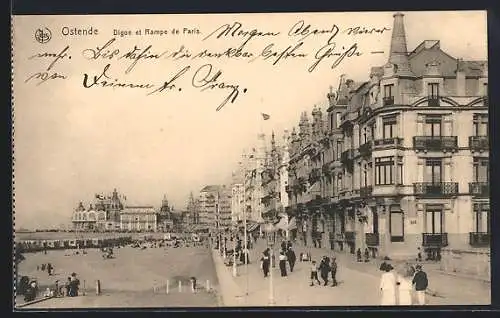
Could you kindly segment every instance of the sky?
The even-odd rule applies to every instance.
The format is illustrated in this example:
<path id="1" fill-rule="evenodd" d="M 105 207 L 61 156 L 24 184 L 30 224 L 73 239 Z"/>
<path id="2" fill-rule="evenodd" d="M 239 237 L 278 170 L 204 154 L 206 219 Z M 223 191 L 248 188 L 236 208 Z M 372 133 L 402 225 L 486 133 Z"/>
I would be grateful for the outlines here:
<path id="1" fill-rule="evenodd" d="M 297 125 L 302 110 L 310 113 L 316 104 L 326 110 L 328 87 L 337 87 L 341 73 L 360 81 L 367 80 L 371 66 L 382 66 L 387 62 L 391 33 L 351 36 L 344 32 L 348 27 L 392 28 L 393 12 L 343 13 L 184 15 L 76 16 L 16 16 L 13 20 L 14 163 L 16 228 L 50 227 L 69 223 L 72 212 L 80 200 L 87 206 L 97 193 L 110 192 L 115 188 L 128 197 L 128 205 L 143 204 L 159 206 L 165 193 L 176 209 L 184 209 L 190 192 L 196 193 L 205 185 L 229 182 L 243 151 L 256 145 L 258 132 L 262 131 L 268 135 L 274 130 L 278 136 Z M 288 31 L 300 20 L 312 25 L 309 30 L 330 30 L 335 23 L 341 32 L 336 36 L 337 50 L 356 44 L 361 55 L 344 59 L 338 66 L 332 69 L 333 59 L 323 60 L 312 73 L 307 70 L 314 62 L 314 54 L 326 43 L 331 34 L 313 34 L 306 37 L 300 51 L 307 57 L 282 59 L 275 65 L 259 56 L 253 63 L 243 58 L 197 59 L 143 59 L 128 73 L 124 72 L 131 61 L 124 59 L 89 59 L 89 53 L 115 37 L 112 47 L 120 50 L 119 56 L 136 46 L 142 49 L 152 44 L 151 52 L 175 51 L 182 45 L 194 53 L 207 49 L 214 52 L 221 52 L 230 47 L 238 47 L 244 40 L 243 36 L 206 37 L 220 26 L 240 21 L 243 30 L 279 33 L 275 36 L 254 36 L 244 48 L 256 56 L 271 42 L 279 53 L 290 45 L 295 47 L 300 37 L 288 35 Z M 443 12 L 405 12 L 405 27 L 409 51 L 425 40 L 440 40 L 442 49 L 450 55 L 468 60 L 487 60 L 486 12 Z M 148 90 L 135 88 L 83 87 L 83 75 L 87 74 L 90 80 L 99 75 L 109 62 L 110 68 L 107 75 L 125 83 L 152 83 L 157 89 L 187 64 L 192 68 L 177 81 L 175 89 L 147 96 Z M 240 93 L 235 102 L 226 104 L 219 112 L 215 109 L 228 94 L 229 89 L 213 89 L 202 92 L 190 85 L 195 70 L 206 63 L 211 63 L 214 70 L 222 70 L 221 78 L 227 84 L 239 84 Z M 58 73 L 66 78 L 49 79 L 40 84 L 35 74 L 44 72 L 53 59 L 46 56 L 31 58 L 35 54 L 61 52 L 68 45 L 68 54 L 56 62 L 47 74 Z M 98 35 L 77 36 L 61 34 L 75 27 L 99 29 Z M 51 29 L 52 39 L 41 45 L 35 39 L 35 30 L 44 27 Z M 145 28 L 163 30 L 180 29 L 180 34 L 144 35 Z M 133 32 L 130 36 L 114 36 L 114 29 Z M 200 34 L 184 34 L 183 28 L 200 30 Z M 270 114 L 270 119 L 263 122 L 261 113 Z M 142 36 L 134 34 L 137 29 L 142 29 Z M 371 55 L 372 50 L 384 52 Z M 27 81 L 34 73 L 36 78 Z"/>

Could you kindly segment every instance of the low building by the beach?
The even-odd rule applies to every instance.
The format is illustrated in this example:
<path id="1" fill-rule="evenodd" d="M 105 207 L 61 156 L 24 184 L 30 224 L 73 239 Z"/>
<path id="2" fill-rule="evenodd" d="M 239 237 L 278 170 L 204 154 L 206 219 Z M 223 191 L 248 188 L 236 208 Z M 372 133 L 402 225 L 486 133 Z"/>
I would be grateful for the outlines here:
<path id="1" fill-rule="evenodd" d="M 120 213 L 120 228 L 122 231 L 143 232 L 157 232 L 157 219 L 158 213 L 156 209 L 152 206 L 126 206 Z"/>

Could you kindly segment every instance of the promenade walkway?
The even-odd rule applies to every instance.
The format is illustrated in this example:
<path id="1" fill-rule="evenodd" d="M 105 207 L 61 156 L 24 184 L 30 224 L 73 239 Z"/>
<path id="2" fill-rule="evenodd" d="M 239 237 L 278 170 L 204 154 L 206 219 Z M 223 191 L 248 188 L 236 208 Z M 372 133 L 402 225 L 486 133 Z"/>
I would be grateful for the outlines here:
<path id="1" fill-rule="evenodd" d="M 278 266 L 273 269 L 273 293 L 270 292 L 270 278 L 264 278 L 261 270 L 259 261 L 261 253 L 266 248 L 265 241 L 260 240 L 250 252 L 250 263 L 247 268 L 243 265 L 238 266 L 238 277 L 232 277 L 232 268 L 225 266 L 218 252 L 214 250 L 214 258 L 219 278 L 223 300 L 225 306 L 309 306 L 368 306 L 378 305 L 380 300 L 379 287 L 380 272 L 378 269 L 381 261 L 373 260 L 369 263 L 357 263 L 350 254 L 335 253 L 339 265 L 337 278 L 340 283 L 337 287 L 325 286 L 309 286 L 309 262 L 297 262 L 295 270 L 286 277 L 280 277 Z M 424 269 L 428 271 L 429 281 L 428 305 L 455 305 L 462 304 L 477 305 L 490 303 L 490 285 L 480 281 L 456 277 L 442 274 L 434 270 L 435 265 L 425 264 Z M 297 258 L 301 252 L 309 251 L 314 259 L 318 260 L 324 255 L 332 256 L 334 252 L 328 249 L 305 248 L 300 246 L 294 246 Z"/>

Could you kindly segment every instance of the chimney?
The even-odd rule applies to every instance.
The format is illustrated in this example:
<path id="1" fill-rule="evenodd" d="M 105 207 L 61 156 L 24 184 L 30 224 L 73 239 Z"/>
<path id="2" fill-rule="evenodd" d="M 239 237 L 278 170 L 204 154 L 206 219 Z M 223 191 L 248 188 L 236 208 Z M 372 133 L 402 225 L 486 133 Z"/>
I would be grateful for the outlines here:
<path id="1" fill-rule="evenodd" d="M 465 96 L 466 94 L 466 85 L 465 72 L 463 66 L 463 60 L 461 59 L 457 59 L 456 81 L 456 95 L 459 96 Z"/>
<path id="2" fill-rule="evenodd" d="M 405 76 L 414 77 L 414 75 L 410 68 L 410 64 L 408 58 L 405 30 L 404 27 L 404 19 L 403 21 L 404 14 L 400 13 L 393 14 L 394 20 L 393 29 L 392 34 L 390 52 L 389 63 L 395 65 L 395 75 L 400 76 Z"/>

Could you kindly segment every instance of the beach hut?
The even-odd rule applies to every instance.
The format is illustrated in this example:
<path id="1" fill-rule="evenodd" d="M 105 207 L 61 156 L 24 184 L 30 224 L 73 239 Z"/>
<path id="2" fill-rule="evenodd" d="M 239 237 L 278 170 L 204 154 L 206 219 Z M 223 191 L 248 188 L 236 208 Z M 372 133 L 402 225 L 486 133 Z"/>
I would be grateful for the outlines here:
<path id="1" fill-rule="evenodd" d="M 62 243 L 64 248 L 70 248 L 70 240 L 68 239 L 64 239 Z"/>
<path id="2" fill-rule="evenodd" d="M 95 247 L 99 247 L 100 240 L 97 238 L 93 238 L 92 241 L 92 246 Z"/>
<path id="3" fill-rule="evenodd" d="M 54 240 L 51 240 L 47 241 L 47 245 L 46 243 L 47 248 L 52 249 L 56 248 L 55 247 L 55 242 Z"/>
<path id="4" fill-rule="evenodd" d="M 72 239 L 74 240 L 69 240 L 69 247 L 77 247 L 77 242 L 78 244 L 77 240 L 76 240 Z"/>

